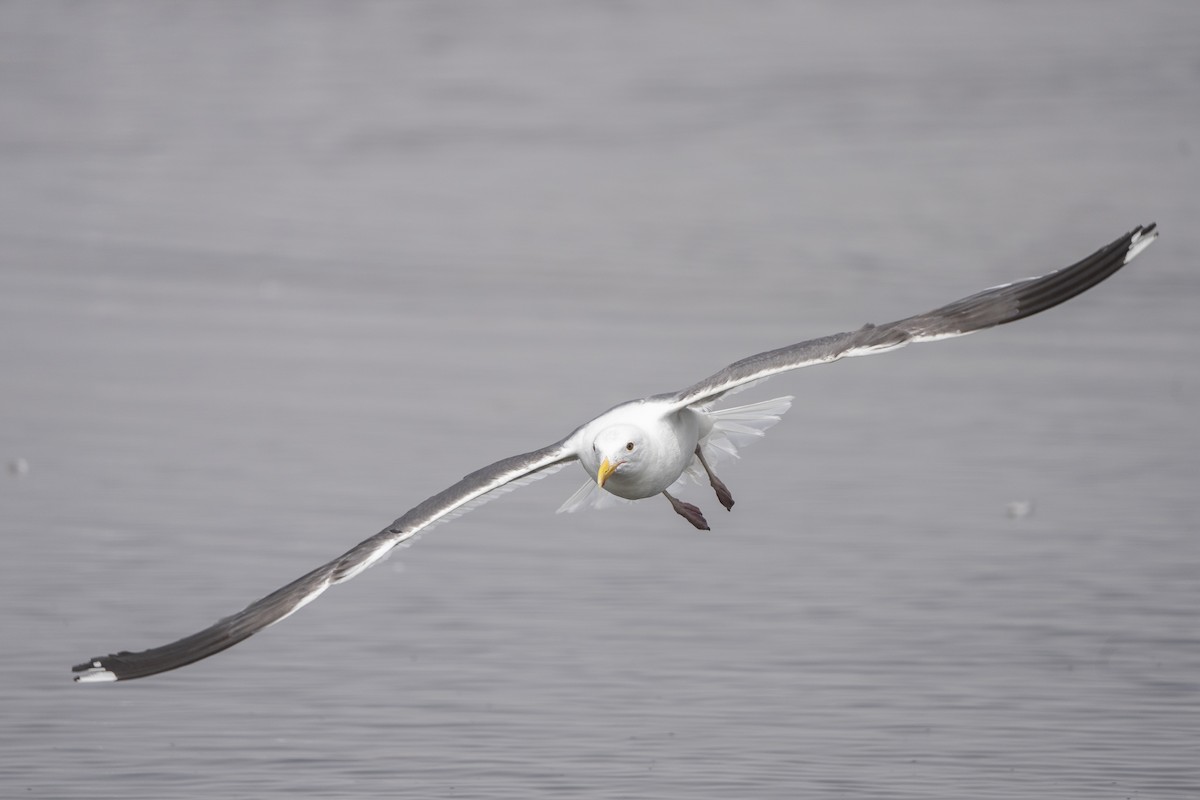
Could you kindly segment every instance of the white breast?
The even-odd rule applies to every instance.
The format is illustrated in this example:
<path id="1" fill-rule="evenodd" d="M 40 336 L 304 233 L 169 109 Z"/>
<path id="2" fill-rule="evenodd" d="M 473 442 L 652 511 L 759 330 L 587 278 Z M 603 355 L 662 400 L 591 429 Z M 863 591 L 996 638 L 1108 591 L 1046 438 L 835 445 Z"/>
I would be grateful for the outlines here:
<path id="1" fill-rule="evenodd" d="M 631 459 L 629 467 L 613 473 L 604 486 L 605 490 L 625 499 L 638 499 L 653 496 L 663 491 L 676 481 L 691 462 L 704 421 L 699 413 L 688 409 L 672 412 L 663 404 L 652 401 L 640 401 L 619 406 L 598 417 L 581 430 L 578 451 L 583 467 L 594 480 L 602 457 L 593 448 L 593 443 L 600 432 L 615 425 L 633 426 L 641 432 L 637 459 Z"/>

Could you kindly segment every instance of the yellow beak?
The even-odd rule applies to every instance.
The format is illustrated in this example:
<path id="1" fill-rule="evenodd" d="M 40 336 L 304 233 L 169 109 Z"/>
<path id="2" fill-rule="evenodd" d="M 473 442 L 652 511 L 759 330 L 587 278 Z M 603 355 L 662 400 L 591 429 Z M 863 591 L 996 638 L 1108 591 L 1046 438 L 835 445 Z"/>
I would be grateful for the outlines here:
<path id="1" fill-rule="evenodd" d="M 599 487 L 603 488 L 608 478 L 615 470 L 617 465 L 611 463 L 606 457 L 600 465 L 598 471 L 596 479 Z"/>

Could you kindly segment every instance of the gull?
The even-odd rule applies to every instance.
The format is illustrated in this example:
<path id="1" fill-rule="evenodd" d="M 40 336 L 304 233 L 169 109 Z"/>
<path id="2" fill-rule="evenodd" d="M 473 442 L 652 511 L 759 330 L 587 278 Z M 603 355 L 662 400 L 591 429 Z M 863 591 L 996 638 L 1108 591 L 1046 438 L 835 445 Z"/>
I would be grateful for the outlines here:
<path id="1" fill-rule="evenodd" d="M 699 508 L 676 497 L 673 491 L 688 478 L 707 480 L 724 509 L 733 509 L 732 493 L 713 471 L 713 464 L 762 435 L 788 408 L 793 398 L 785 397 L 733 408 L 714 409 L 720 399 L 780 373 L 846 358 L 884 353 L 910 344 L 952 338 L 1021 319 L 1054 307 L 1106 280 L 1152 243 L 1157 236 L 1154 223 L 1138 227 L 1071 266 L 1047 274 L 993 287 L 936 309 L 887 324 L 866 326 L 749 356 L 684 389 L 618 404 L 549 446 L 506 458 L 469 474 L 450 487 L 416 505 L 384 529 L 334 559 L 199 632 L 159 647 L 137 652 L 122 651 L 74 666 L 77 682 L 109 682 L 139 678 L 179 668 L 218 653 L 295 613 L 331 586 L 353 578 L 417 535 L 513 488 L 545 476 L 575 461 L 587 474 L 587 482 L 559 510 L 569 511 L 613 497 L 631 501 L 662 495 L 678 514 L 698 529 L 708 530 L 709 524 Z"/>

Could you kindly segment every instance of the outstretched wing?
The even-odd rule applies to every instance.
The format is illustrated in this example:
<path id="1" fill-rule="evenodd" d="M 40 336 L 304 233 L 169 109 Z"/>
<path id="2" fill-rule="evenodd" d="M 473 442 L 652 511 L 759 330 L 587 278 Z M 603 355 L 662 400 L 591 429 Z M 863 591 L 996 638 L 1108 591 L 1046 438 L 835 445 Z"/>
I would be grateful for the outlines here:
<path id="1" fill-rule="evenodd" d="M 157 648 L 139 652 L 123 651 L 75 666 L 76 681 L 92 682 L 126 680 L 172 670 L 218 653 L 294 613 L 334 584 L 347 580 L 379 561 L 400 544 L 432 526 L 527 481 L 546 475 L 577 458 L 572 442 L 574 435 L 537 451 L 504 459 L 473 473 L 407 512 L 384 530 L 331 561 L 200 632 Z M 913 342 L 930 341 L 962 335 L 1026 317 L 1053 307 L 1105 280 L 1140 253 L 1156 236 L 1154 224 L 1139 227 L 1076 264 L 1048 275 L 998 286 L 927 313 L 879 326 L 867 325 L 861 329 L 796 344 L 743 359 L 679 393 L 654 398 L 681 407 L 709 404 L 727 393 L 782 372 L 847 357 L 885 352 Z"/>
<path id="2" fill-rule="evenodd" d="M 357 545 L 342 555 L 205 629 L 192 635 L 162 646 L 139 652 L 122 651 L 75 666 L 76 681 L 93 682 L 125 680 L 147 676 L 178 668 L 215 654 L 284 619 L 314 599 L 331 586 L 349 579 L 382 560 L 397 546 L 433 525 L 451 518 L 509 489 L 549 474 L 577 458 L 565 440 L 533 452 L 504 459 L 464 477 L 457 483 L 413 508 L 385 529 Z"/>
<path id="3" fill-rule="evenodd" d="M 738 361 L 694 385 L 664 399 L 679 408 L 712 402 L 726 393 L 783 372 L 845 358 L 886 352 L 914 342 L 932 341 L 959 336 L 1017 320 L 1045 311 L 1099 284 L 1127 264 L 1156 238 L 1155 223 L 1135 229 L 1073 265 L 1049 274 L 994 287 L 932 311 L 883 325 L 867 325 L 856 331 L 836 334 L 757 354 Z"/>

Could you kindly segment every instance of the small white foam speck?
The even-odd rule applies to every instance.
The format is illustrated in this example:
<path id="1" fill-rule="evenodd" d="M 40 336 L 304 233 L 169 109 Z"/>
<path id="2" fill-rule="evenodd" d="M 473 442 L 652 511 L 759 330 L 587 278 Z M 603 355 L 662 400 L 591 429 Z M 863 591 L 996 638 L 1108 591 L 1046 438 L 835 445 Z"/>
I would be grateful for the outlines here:
<path id="1" fill-rule="evenodd" d="M 1021 519 L 1026 518 L 1032 515 L 1034 510 L 1034 504 L 1032 500 L 1017 500 L 1008 503 L 1006 511 L 1008 517 L 1014 519 Z"/>

